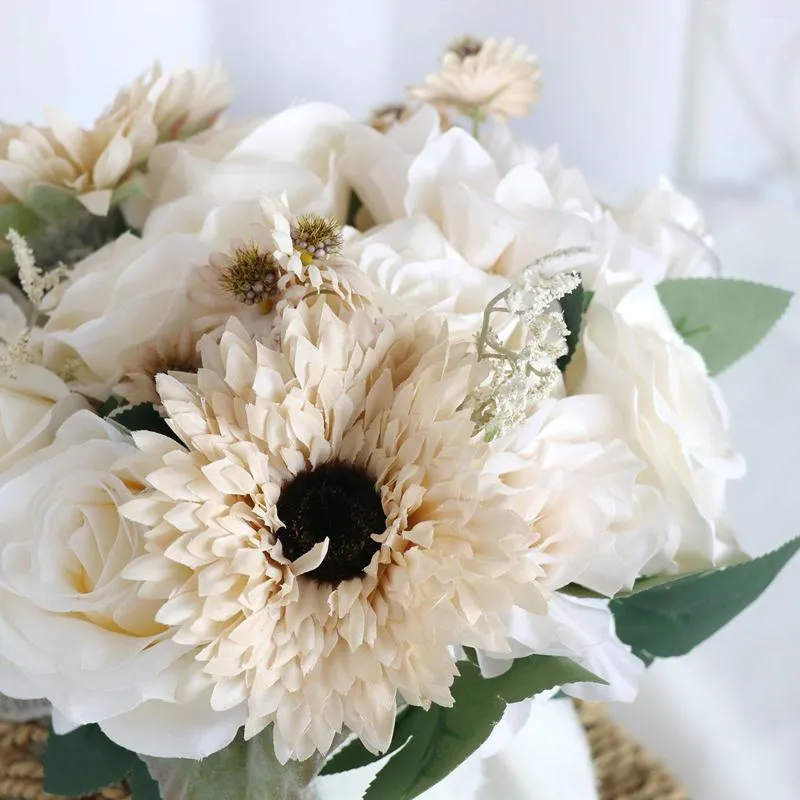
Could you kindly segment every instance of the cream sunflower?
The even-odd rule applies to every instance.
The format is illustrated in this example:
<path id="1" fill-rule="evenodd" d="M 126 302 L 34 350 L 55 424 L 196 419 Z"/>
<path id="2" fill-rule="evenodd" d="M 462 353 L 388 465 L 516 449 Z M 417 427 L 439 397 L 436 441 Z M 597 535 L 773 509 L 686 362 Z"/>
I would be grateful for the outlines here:
<path id="1" fill-rule="evenodd" d="M 452 704 L 450 686 L 457 672 L 453 649 L 457 645 L 507 650 L 504 616 L 515 604 L 544 613 L 547 605 L 538 581 L 541 574 L 524 520 L 508 508 L 502 486 L 483 470 L 490 452 L 460 404 L 469 389 L 475 362 L 468 346 L 449 343 L 447 329 L 431 319 L 376 321 L 367 311 L 357 311 L 342 319 L 320 300 L 284 309 L 277 323 L 277 345 L 272 349 L 254 338 L 233 318 L 219 340 L 207 336 L 201 344 L 202 366 L 197 375 L 158 376 L 158 387 L 169 423 L 184 444 L 150 433 L 138 434 L 140 470 L 151 490 L 125 506 L 126 515 L 149 526 L 145 555 L 127 568 L 126 577 L 141 581 L 141 595 L 163 601 L 156 620 L 170 627 L 173 641 L 197 648 L 181 703 L 213 688 L 210 702 L 216 711 L 245 708 L 245 735 L 251 737 L 273 722 L 276 754 L 283 761 L 328 751 L 336 733 L 348 727 L 373 751 L 385 750 L 391 739 L 398 697 L 411 705 Z"/>
<path id="2" fill-rule="evenodd" d="M 410 89 L 409 93 L 412 98 L 430 103 L 444 109 L 453 108 L 466 115 L 480 119 L 492 116 L 504 121 L 510 117 L 526 116 L 539 96 L 540 69 L 536 57 L 528 53 L 527 48 L 510 38 L 500 41 L 491 37 L 483 41 L 467 38 L 454 43 L 443 57 L 441 70 L 426 77 L 424 84 Z"/>

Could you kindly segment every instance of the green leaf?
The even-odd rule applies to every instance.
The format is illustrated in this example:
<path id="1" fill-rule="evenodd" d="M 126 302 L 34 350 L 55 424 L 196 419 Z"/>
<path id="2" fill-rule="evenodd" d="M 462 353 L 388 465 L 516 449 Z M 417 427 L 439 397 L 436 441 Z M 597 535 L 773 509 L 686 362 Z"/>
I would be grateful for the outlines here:
<path id="1" fill-rule="evenodd" d="M 605 681 L 579 665 L 566 658 L 551 656 L 532 655 L 527 657 L 515 659 L 511 668 L 503 675 L 487 680 L 488 688 L 493 691 L 507 703 L 519 702 L 543 691 L 567 684 L 582 682 L 607 683 Z"/>
<path id="2" fill-rule="evenodd" d="M 148 403 L 143 403 L 114 414 L 123 402 L 119 398 L 112 396 L 97 407 L 97 414 L 128 431 L 147 430 L 162 434 L 177 440 L 176 435 L 157 411 L 154 406 Z"/>
<path id="3" fill-rule="evenodd" d="M 587 588 L 575 583 L 571 583 L 558 589 L 559 593 L 578 598 L 585 599 L 604 599 L 606 596 Z"/>
<path id="4" fill-rule="evenodd" d="M 143 758 L 150 772 L 158 782 L 164 800 L 293 800 L 299 796 L 302 789 L 309 784 L 318 771 L 319 761 L 315 759 L 303 762 L 290 761 L 282 766 L 275 757 L 271 728 L 245 743 L 241 734 L 226 748 L 202 760 Z"/>
<path id="5" fill-rule="evenodd" d="M 487 739 L 495 725 L 502 719 L 506 704 L 497 694 L 485 688 L 487 683 L 476 666 L 468 662 L 459 662 L 461 674 L 452 685 L 454 704 L 451 709 L 435 705 L 419 716 L 409 743 L 391 758 L 368 787 L 364 800 L 412 800 L 437 783 L 473 753 Z"/>
<path id="6" fill-rule="evenodd" d="M 765 285 L 741 280 L 705 278 L 667 279 L 657 287 L 659 296 L 676 328 L 685 341 L 701 353 L 711 375 L 717 374 L 755 347 L 764 337 L 785 311 L 792 296 L 791 292 Z"/>
<path id="7" fill-rule="evenodd" d="M 141 177 L 137 175 L 129 179 L 115 188 L 112 193 L 110 204 L 112 207 L 120 204 L 133 197 L 145 194 L 146 189 Z"/>
<path id="8" fill-rule="evenodd" d="M 454 704 L 450 709 L 434 705 L 427 712 L 419 711 L 404 723 L 401 739 L 408 739 L 407 744 L 394 754 L 371 783 L 363 800 L 412 800 L 444 778 L 480 747 L 503 716 L 507 703 L 516 702 L 563 684 L 581 681 L 599 681 L 593 674 L 564 658 L 535 655 L 516 660 L 506 674 L 492 679 L 483 678 L 478 667 L 470 662 L 459 662 L 460 674 L 452 685 Z"/>
<path id="9" fill-rule="evenodd" d="M 351 190 L 350 197 L 349 197 L 347 214 L 346 219 L 346 224 L 351 226 L 356 227 L 356 218 L 363 204 L 360 198 L 356 193 L 357 192 Z"/>
<path id="10" fill-rule="evenodd" d="M 89 213 L 76 197 L 74 193 L 69 190 L 46 184 L 39 184 L 30 189 L 25 199 L 26 206 L 45 222 L 53 224 L 62 224 L 78 216 Z"/>
<path id="11" fill-rule="evenodd" d="M 568 352 L 558 360 L 557 365 L 562 374 L 570 362 L 578 345 L 580 338 L 581 325 L 584 312 L 589 302 L 585 300 L 585 292 L 581 283 L 573 291 L 561 298 L 560 303 L 562 309 L 564 321 L 569 331 L 566 340 Z"/>
<path id="12" fill-rule="evenodd" d="M 29 236 L 36 233 L 43 225 L 42 221 L 31 211 L 25 207 L 22 203 L 16 201 L 0 204 L 0 236 L 5 237 L 9 229 L 14 228 L 21 236 Z"/>
<path id="13" fill-rule="evenodd" d="M 147 766 L 141 759 L 137 757 L 133 765 L 130 776 L 130 784 L 132 796 L 132 800 L 161 800 L 160 788 L 158 784 L 151 775 Z"/>
<path id="14" fill-rule="evenodd" d="M 123 780 L 137 758 L 135 754 L 117 745 L 107 738 L 96 724 L 81 726 L 70 734 L 49 736 L 43 758 L 45 791 L 51 794 L 73 797 L 91 794 Z"/>
<path id="15" fill-rule="evenodd" d="M 412 734 L 417 724 L 417 716 L 426 713 L 419 708 L 407 706 L 400 711 L 397 716 L 392 740 L 386 752 L 377 755 L 368 750 L 359 739 L 355 738 L 338 750 L 325 764 L 320 774 L 325 775 L 335 774 L 362 767 L 379 760 L 394 752 L 406 743 Z"/>
<path id="16" fill-rule="evenodd" d="M 754 601 L 761 594 L 800 547 L 800 538 L 796 538 L 769 554 L 741 563 L 714 570 L 694 573 L 666 582 L 655 582 L 648 587 L 611 601 L 610 606 L 615 618 L 617 635 L 630 646 L 638 656 L 648 663 L 658 657 L 668 657 L 686 654 L 726 624 Z"/>

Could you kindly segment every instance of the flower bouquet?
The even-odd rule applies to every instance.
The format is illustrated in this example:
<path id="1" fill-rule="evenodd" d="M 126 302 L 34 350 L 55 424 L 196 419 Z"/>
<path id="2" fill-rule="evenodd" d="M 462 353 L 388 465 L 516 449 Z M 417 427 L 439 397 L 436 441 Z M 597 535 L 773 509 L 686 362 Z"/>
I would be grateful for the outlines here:
<path id="1" fill-rule="evenodd" d="M 665 181 L 622 209 L 603 205 L 576 170 L 511 135 L 506 120 L 529 113 L 540 91 L 538 62 L 513 41 L 464 39 L 447 51 L 440 71 L 364 124 L 329 104 L 300 104 L 267 119 L 219 120 L 229 95 L 219 69 L 164 77 L 157 68 L 123 91 L 89 131 L 52 112 L 47 125 L 0 128 L 0 264 L 6 276 L 0 303 L 0 686 L 6 718 L 51 716 L 52 732 L 43 757 L 47 792 L 80 796 L 123 781 L 136 798 L 311 798 L 318 777 L 384 760 L 364 797 L 411 800 L 442 779 L 469 756 L 514 733 L 535 698 L 633 699 L 641 673 L 653 659 L 685 654 L 755 600 L 800 545 L 798 540 L 754 560 L 743 554 L 725 517 L 726 482 L 743 475 L 743 460 L 728 444 L 726 407 L 711 377 L 755 346 L 785 310 L 790 295 L 780 289 L 722 278 L 700 212 Z"/>

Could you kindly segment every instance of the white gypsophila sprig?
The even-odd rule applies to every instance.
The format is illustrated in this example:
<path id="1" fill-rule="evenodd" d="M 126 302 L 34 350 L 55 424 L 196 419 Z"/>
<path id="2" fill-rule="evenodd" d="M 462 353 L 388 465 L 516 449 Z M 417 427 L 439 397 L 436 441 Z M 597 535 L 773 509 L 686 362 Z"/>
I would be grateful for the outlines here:
<path id="1" fill-rule="evenodd" d="M 12 228 L 8 230 L 6 237 L 11 245 L 14 258 L 18 268 L 18 274 L 21 288 L 30 302 L 30 311 L 26 326 L 7 341 L 0 341 L 0 375 L 16 378 L 15 364 L 34 363 L 39 360 L 39 355 L 32 341 L 32 331 L 39 317 L 41 304 L 46 294 L 57 286 L 67 275 L 67 266 L 61 265 L 46 273 L 36 265 L 34 254 L 25 238 Z"/>
<path id="2" fill-rule="evenodd" d="M 32 363 L 36 361 L 35 354 L 31 342 L 29 330 L 26 329 L 10 342 L 0 341 L 0 376 L 6 376 L 14 380 L 17 377 L 16 366 L 25 363 Z"/>
<path id="3" fill-rule="evenodd" d="M 41 268 L 36 265 L 34 254 L 25 238 L 14 229 L 10 228 L 5 236 L 11 245 L 14 258 L 17 265 L 20 284 L 23 291 L 32 305 L 31 316 L 31 321 L 35 323 L 42 301 L 46 294 L 57 286 L 68 274 L 67 267 L 62 264 L 45 273 Z"/>
<path id="4" fill-rule="evenodd" d="M 566 338 L 570 332 L 565 324 L 562 311 L 554 307 L 555 303 L 580 285 L 580 275 L 574 271 L 545 274 L 546 268 L 553 263 L 589 253 L 586 248 L 570 248 L 552 253 L 534 262 L 525 269 L 514 283 L 490 301 L 485 310 L 482 325 L 476 339 L 479 359 L 487 364 L 488 374 L 470 394 L 465 403 L 472 408 L 472 418 L 479 430 L 483 430 L 487 439 L 505 435 L 523 422 L 534 407 L 551 394 L 560 376 L 558 360 L 568 352 Z M 495 323 L 496 316 L 517 318 L 500 330 Z"/>

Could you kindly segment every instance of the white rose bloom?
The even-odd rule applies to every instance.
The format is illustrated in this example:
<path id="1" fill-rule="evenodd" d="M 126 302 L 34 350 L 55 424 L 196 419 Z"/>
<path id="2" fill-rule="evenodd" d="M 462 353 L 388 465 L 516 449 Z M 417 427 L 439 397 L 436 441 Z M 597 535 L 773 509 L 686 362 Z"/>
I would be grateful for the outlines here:
<path id="1" fill-rule="evenodd" d="M 142 363 L 153 359 L 153 351 L 166 350 L 180 341 L 191 321 L 191 305 L 187 293 L 191 274 L 207 261 L 212 248 L 190 235 L 177 235 L 151 240 L 126 234 L 81 262 L 71 276 L 45 327 L 44 338 L 45 363 L 56 369 L 79 359 L 80 367 L 74 367 L 75 376 L 83 391 L 103 399 L 128 371 L 136 372 Z"/>
<path id="2" fill-rule="evenodd" d="M 29 363 L 14 364 L 14 375 L 0 373 L 0 472 L 7 470 L 24 457 L 49 444 L 60 423 L 78 409 L 86 406 L 86 401 L 70 391 L 62 379 L 41 365 Z M 27 322 L 22 312 L 7 295 L 0 295 L 0 341 L 13 342 L 24 329 Z"/>
<path id="3" fill-rule="evenodd" d="M 335 164 L 344 145 L 344 130 L 350 119 L 346 112 L 327 104 L 311 103 L 291 108 L 265 120 L 247 120 L 206 132 L 186 142 L 172 142 L 157 146 L 148 163 L 148 190 L 154 210 L 145 227 L 145 233 L 168 230 L 194 231 L 201 227 L 206 216 L 213 207 L 238 201 L 257 200 L 263 195 L 278 197 L 284 194 L 295 213 L 312 210 L 324 215 L 331 214 L 344 223 L 350 194 Z"/>
<path id="4" fill-rule="evenodd" d="M 0 691 L 16 698 L 49 698 L 56 710 L 60 727 L 102 721 L 134 709 L 146 700 L 172 698 L 178 688 L 176 663 L 185 650 L 166 638 L 155 618 L 157 604 L 139 597 L 137 584 L 122 577 L 125 566 L 144 553 L 143 528 L 119 515 L 119 505 L 134 498 L 142 483 L 125 464 L 136 451 L 131 439 L 89 411 L 78 411 L 61 426 L 53 442 L 17 465 L 13 473 L 0 476 L 0 643 Z"/>
<path id="5" fill-rule="evenodd" d="M 561 688 L 565 694 L 583 699 L 607 702 L 630 702 L 634 700 L 646 667 L 616 635 L 613 616 L 607 600 L 578 598 L 556 592 L 549 601 L 547 615 L 534 615 L 519 608 L 514 608 L 507 620 L 511 652 L 498 657 L 484 652 L 479 653 L 481 668 L 484 676 L 491 677 L 505 673 L 510 667 L 510 659 L 525 657 L 533 653 L 569 658 L 606 681 L 607 685 L 590 682 L 570 684 Z M 529 711 L 532 700 L 526 701 Z"/>
<path id="6" fill-rule="evenodd" d="M 621 227 L 648 248 L 665 258 L 668 263 L 666 277 L 672 278 L 695 277 L 717 277 L 720 272 L 718 260 L 711 247 L 713 242 L 707 231 L 705 219 L 701 211 L 690 198 L 676 191 L 668 179 L 662 177 L 656 186 L 647 191 L 633 202 L 614 211 L 614 216 Z"/>
<path id="7" fill-rule="evenodd" d="M 555 147 L 542 152 L 514 141 L 506 127 L 498 124 L 480 143 L 458 126 L 442 132 L 436 111 L 425 106 L 412 116 L 396 124 L 383 135 L 367 126 L 351 125 L 341 168 L 375 223 L 386 224 L 409 217 L 426 217 L 436 224 L 452 249 L 472 267 L 511 278 L 534 261 L 562 248 L 585 247 L 594 255 L 583 271 L 584 282 L 590 290 L 602 272 L 631 272 L 653 283 L 662 279 L 668 269 L 666 259 L 626 234 L 596 199 L 579 171 L 562 167 Z"/>
<path id="8" fill-rule="evenodd" d="M 517 432 L 493 443 L 494 454 L 486 468 L 501 480 L 513 508 L 528 522 L 549 589 L 554 590 L 548 601 L 548 615 L 533 614 L 517 608 L 509 616 L 510 654 L 482 653 L 482 668 L 491 676 L 507 670 L 509 659 L 536 653 L 568 657 L 605 679 L 609 685 L 581 684 L 564 690 L 585 698 L 628 701 L 634 697 L 644 666 L 615 635 L 612 617 L 606 601 L 577 599 L 557 592 L 572 582 L 610 597 L 621 590 L 631 588 L 644 567 L 663 546 L 668 532 L 663 498 L 659 492 L 639 479 L 646 465 L 632 453 L 625 441 L 625 421 L 609 397 L 585 395 L 546 401 Z"/>
<path id="9" fill-rule="evenodd" d="M 657 490 L 639 480 L 646 464 L 632 453 L 625 440 L 626 430 L 623 416 L 610 398 L 589 394 L 545 401 L 519 430 L 493 443 L 494 455 L 486 468 L 501 479 L 513 507 L 529 524 L 552 590 L 574 582 L 609 597 L 625 589 L 631 589 L 645 564 L 661 549 L 666 538 L 664 501 Z"/>
<path id="10" fill-rule="evenodd" d="M 508 282 L 504 277 L 491 275 L 470 265 L 453 249 L 436 224 L 426 217 L 420 216 L 396 221 L 352 237 L 346 244 L 346 252 L 362 269 L 378 288 L 374 301 L 387 313 L 406 313 L 418 316 L 431 310 L 447 320 L 451 337 L 470 338 L 480 326 L 485 308 L 491 299 L 507 288 Z"/>
<path id="11" fill-rule="evenodd" d="M 723 518 L 727 480 L 742 477 L 745 462 L 729 445 L 727 411 L 720 393 L 708 376 L 702 357 L 680 338 L 661 303 L 654 287 L 643 284 L 628 284 L 599 290 L 587 312 L 579 350 L 567 370 L 566 379 L 570 394 L 601 394 L 611 399 L 627 420 L 627 438 L 634 452 L 648 464 L 642 478 L 663 492 L 676 521 L 661 554 L 649 566 L 653 571 L 673 567 L 689 570 L 722 563 L 738 551 Z"/>

